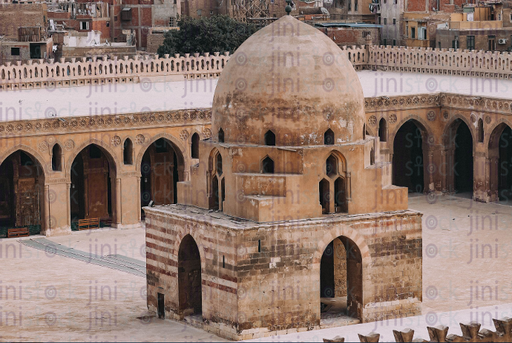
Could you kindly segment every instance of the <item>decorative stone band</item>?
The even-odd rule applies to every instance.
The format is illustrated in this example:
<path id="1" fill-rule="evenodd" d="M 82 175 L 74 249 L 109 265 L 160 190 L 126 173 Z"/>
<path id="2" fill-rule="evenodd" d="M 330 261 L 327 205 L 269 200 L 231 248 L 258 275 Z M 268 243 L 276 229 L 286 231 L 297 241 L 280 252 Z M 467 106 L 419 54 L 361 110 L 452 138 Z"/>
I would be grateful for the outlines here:
<path id="1" fill-rule="evenodd" d="M 211 120 L 211 109 L 191 109 L 189 110 L 178 110 L 155 112 L 147 112 L 117 115 L 113 115 L 70 117 L 55 119 L 48 119 L 16 121 L 0 123 L 0 137 L 19 136 L 32 136 L 63 133 L 117 130 L 125 128 L 147 128 L 163 126 L 206 125 L 210 124 Z M 204 135 L 211 136 L 211 132 Z"/>
<path id="2" fill-rule="evenodd" d="M 147 112 L 117 115 L 87 116 L 18 121 L 13 121 L 0 123 L 0 137 L 13 136 L 26 136 L 73 132 L 84 132 L 102 130 L 116 130 L 122 128 L 137 128 L 161 126 L 175 126 L 201 124 L 211 124 L 211 108 L 203 109 L 178 110 L 155 112 Z M 439 107 L 456 109 L 482 111 L 500 114 L 512 114 L 512 100 L 480 97 L 447 93 L 438 93 L 434 94 L 425 94 L 389 97 L 365 97 L 365 109 L 367 113 L 387 112 L 411 109 Z M 390 114 L 389 119 L 391 125 L 397 121 L 397 114 Z M 369 123 L 371 127 L 377 125 L 377 118 L 370 116 Z M 211 136 L 211 132 L 203 133 L 207 139 Z M 443 111 L 443 119 L 448 119 Z M 435 120 L 434 115 L 428 120 Z M 485 122 L 490 123 L 490 116 Z"/>
<path id="3" fill-rule="evenodd" d="M 365 109 L 367 113 L 373 112 L 390 111 L 395 111 L 409 109 L 422 108 L 439 107 L 466 110 L 472 110 L 490 112 L 498 114 L 512 114 L 512 99 L 506 99 L 491 98 L 479 96 L 465 95 L 451 93 L 446 93 L 445 92 L 432 94 L 416 94 L 407 96 L 381 97 L 369 97 L 365 98 Z M 393 124 L 393 119 L 390 120 Z"/>

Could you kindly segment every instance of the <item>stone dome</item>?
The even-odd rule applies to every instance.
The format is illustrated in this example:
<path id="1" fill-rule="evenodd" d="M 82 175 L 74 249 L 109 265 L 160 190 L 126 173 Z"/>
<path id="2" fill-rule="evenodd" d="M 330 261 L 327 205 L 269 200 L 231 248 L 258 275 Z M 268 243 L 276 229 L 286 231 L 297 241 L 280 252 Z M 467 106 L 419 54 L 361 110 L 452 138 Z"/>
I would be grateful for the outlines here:
<path id="1" fill-rule="evenodd" d="M 214 140 L 218 140 L 218 132 L 222 129 L 224 142 L 237 144 L 265 144 L 265 135 L 270 129 L 275 135 L 275 146 L 324 145 L 324 132 L 330 129 L 334 132 L 335 145 L 362 139 L 365 120 L 363 91 L 358 77 L 346 54 L 327 36 L 319 30 L 301 22 L 291 16 L 287 15 L 255 33 L 240 46 L 229 60 L 220 77 L 214 94 L 212 128 Z"/>

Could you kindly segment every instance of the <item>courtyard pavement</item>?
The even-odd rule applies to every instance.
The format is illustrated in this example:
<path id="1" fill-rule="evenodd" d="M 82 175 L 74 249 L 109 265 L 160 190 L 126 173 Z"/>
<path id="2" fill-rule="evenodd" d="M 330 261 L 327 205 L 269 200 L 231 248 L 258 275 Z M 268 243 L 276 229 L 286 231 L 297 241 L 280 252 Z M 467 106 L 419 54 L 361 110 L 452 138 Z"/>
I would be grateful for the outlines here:
<path id="1" fill-rule="evenodd" d="M 222 341 L 219 337 L 181 323 L 153 318 L 147 319 L 146 294 L 146 280 L 140 273 L 140 266 L 144 261 L 144 229 L 122 230 L 103 229 L 85 232 L 74 232 L 70 235 L 46 238 L 38 236 L 20 239 L 0 239 L 1 276 L 0 281 L 0 341 Z M 426 326 L 446 325 L 450 327 L 449 333 L 460 334 L 459 322 L 483 321 L 486 328 L 493 329 L 491 318 L 512 317 L 512 207 L 505 204 L 487 204 L 474 202 L 466 197 L 445 196 L 437 198 L 415 195 L 409 198 L 409 208 L 423 212 L 423 312 L 421 316 L 395 321 L 362 324 L 265 338 L 266 341 L 318 341 L 340 335 L 351 341 L 358 341 L 357 333 L 366 334 L 374 330 L 382 335 L 381 341 L 393 341 L 392 329 L 409 327 L 416 330 L 416 337 L 428 338 Z"/>

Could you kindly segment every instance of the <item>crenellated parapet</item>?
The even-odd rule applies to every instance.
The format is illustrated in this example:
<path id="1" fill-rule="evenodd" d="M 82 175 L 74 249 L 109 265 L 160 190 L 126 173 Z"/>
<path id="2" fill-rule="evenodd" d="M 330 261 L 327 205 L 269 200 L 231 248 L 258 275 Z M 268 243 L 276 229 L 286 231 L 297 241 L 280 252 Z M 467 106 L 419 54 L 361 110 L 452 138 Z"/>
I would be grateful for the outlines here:
<path id="1" fill-rule="evenodd" d="M 12 90 L 38 88 L 48 88 L 117 83 L 138 83 L 146 80 L 168 80 L 175 76 L 181 79 L 204 78 L 218 78 L 231 56 L 228 52 L 221 54 L 217 52 L 213 54 L 206 53 L 202 56 L 198 53 L 172 56 L 166 55 L 161 58 L 156 55 L 149 55 L 119 58 L 115 57 L 101 56 L 65 59 L 57 61 L 31 60 L 24 64 L 20 61 L 15 64 L 8 62 L 0 68 L 0 90 Z M 341 51 L 357 70 L 369 69 L 416 73 L 508 79 L 512 77 L 512 54 L 508 52 L 421 48 L 420 47 L 362 46 L 341 46 Z M 336 58 L 331 61 L 328 55 L 323 63 L 334 63 Z"/>
<path id="2" fill-rule="evenodd" d="M 24 65 L 20 61 L 15 64 L 8 62 L 0 68 L 0 90 L 11 90 L 41 88 L 49 88 L 118 83 L 136 83 L 156 78 L 179 76 L 183 79 L 198 78 L 217 78 L 229 59 L 229 53 L 221 54 L 215 53 L 211 56 L 208 52 L 201 56 L 197 53 L 192 56 L 188 54 L 184 56 L 176 55 L 172 57 L 166 55 L 162 58 L 156 56 L 135 56 L 131 58 L 118 59 L 117 57 L 111 59 L 107 56 L 77 59 L 73 58 L 67 60 L 63 58 L 58 61 L 30 60 Z"/>
<path id="3" fill-rule="evenodd" d="M 459 324 L 463 335 L 448 334 L 449 327 L 445 326 L 427 327 L 427 331 L 429 335 L 429 340 L 425 340 L 421 338 L 414 338 L 415 331 L 408 328 L 401 330 L 393 330 L 393 334 L 396 342 L 508 342 L 512 341 L 512 318 L 504 318 L 502 319 L 492 319 L 496 330 L 481 329 L 481 324 L 477 322 L 463 323 Z M 379 342 L 380 338 L 380 334 L 373 332 L 367 334 L 358 334 L 360 342 Z M 345 342 L 345 337 L 337 336 L 333 338 L 324 338 L 323 342 Z"/>
<path id="4" fill-rule="evenodd" d="M 8 62 L 0 67 L 0 91 L 39 88 L 49 88 L 120 83 L 138 83 L 147 80 L 172 80 L 174 76 L 180 79 L 211 78 L 218 78 L 231 56 L 228 51 L 223 54 L 215 53 L 176 55 L 172 57 L 166 54 L 162 59 L 156 55 L 150 55 L 119 58 L 106 56 L 101 56 L 76 58 L 45 61 L 41 59 L 35 60 L 30 60 L 25 63 L 19 61 L 15 64 Z M 365 69 L 368 63 L 368 49 L 364 46 L 343 47 L 342 50 L 357 70 Z"/>
<path id="5" fill-rule="evenodd" d="M 388 71 L 409 72 L 427 74 L 434 74 L 464 76 L 470 76 L 492 78 L 509 79 L 512 75 L 512 54 L 507 52 L 474 50 L 435 49 L 429 48 L 378 46 L 368 46 L 368 69 L 380 69 Z"/>

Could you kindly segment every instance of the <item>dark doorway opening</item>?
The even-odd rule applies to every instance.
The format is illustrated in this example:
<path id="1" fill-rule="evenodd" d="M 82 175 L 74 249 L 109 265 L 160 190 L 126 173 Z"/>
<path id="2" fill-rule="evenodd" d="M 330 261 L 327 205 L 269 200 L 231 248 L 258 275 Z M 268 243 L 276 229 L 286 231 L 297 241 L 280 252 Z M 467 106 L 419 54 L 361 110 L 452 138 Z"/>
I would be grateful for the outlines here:
<path id="1" fill-rule="evenodd" d="M 202 315 L 202 289 L 201 266 L 201 261 L 198 247 L 195 241 L 190 235 L 186 235 L 181 242 L 178 255 L 178 272 L 179 294 L 179 309 L 180 313 L 183 317 L 193 315 Z"/>
<path id="2" fill-rule="evenodd" d="M 155 205 L 172 204 L 177 202 L 177 184 L 180 179 L 180 167 L 182 167 L 182 161 L 179 157 L 173 144 L 164 138 L 160 138 L 148 147 L 142 158 L 141 167 L 141 181 L 140 185 L 141 207 L 148 206 L 152 200 Z M 141 210 L 142 216 L 144 216 L 144 212 Z"/>
<path id="3" fill-rule="evenodd" d="M 33 59 L 41 59 L 41 45 L 37 44 L 30 44 L 30 58 Z"/>
<path id="4" fill-rule="evenodd" d="M 17 151 L 12 154 L 0 164 L 0 237 L 6 237 L 8 228 L 28 227 L 30 234 L 35 234 L 40 233 L 42 224 L 43 192 L 44 179 L 43 170 L 37 160 L 27 153 L 21 151 Z"/>
<path id="5" fill-rule="evenodd" d="M 165 319 L 165 307 L 164 294 L 160 293 L 158 293 L 158 301 L 157 306 L 158 318 L 161 319 Z"/>
<path id="6" fill-rule="evenodd" d="M 416 125 L 414 121 L 409 120 L 399 129 L 394 139 L 393 148 L 393 184 L 398 186 L 407 187 L 410 192 L 423 193 L 424 189 L 424 171 L 423 148 L 423 143 L 422 130 Z"/>
<path id="7" fill-rule="evenodd" d="M 341 318 L 345 320 L 348 324 L 357 323 L 361 320 L 362 312 L 362 292 L 363 288 L 362 279 L 362 258 L 359 249 L 353 241 L 345 237 L 341 236 L 332 241 L 326 248 L 323 253 L 321 260 L 320 271 L 320 296 L 321 320 Z"/>

